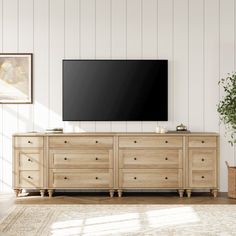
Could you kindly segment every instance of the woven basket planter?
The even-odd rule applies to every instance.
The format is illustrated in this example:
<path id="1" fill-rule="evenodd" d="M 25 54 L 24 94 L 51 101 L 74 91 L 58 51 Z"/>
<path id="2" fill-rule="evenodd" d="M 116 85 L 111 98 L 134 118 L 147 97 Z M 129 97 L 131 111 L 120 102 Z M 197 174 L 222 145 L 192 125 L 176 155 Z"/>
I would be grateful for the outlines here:
<path id="1" fill-rule="evenodd" d="M 226 164 L 228 169 L 228 197 L 231 198 L 236 198 L 236 167 L 230 167 L 227 161 L 226 160 Z"/>

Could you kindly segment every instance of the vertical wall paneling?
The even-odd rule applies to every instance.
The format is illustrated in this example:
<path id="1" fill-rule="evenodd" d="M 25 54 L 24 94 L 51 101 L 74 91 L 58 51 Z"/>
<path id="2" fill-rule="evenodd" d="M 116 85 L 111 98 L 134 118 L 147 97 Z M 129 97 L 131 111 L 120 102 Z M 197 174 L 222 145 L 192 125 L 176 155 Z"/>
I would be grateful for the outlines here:
<path id="1" fill-rule="evenodd" d="M 96 59 L 110 59 L 111 57 L 111 1 L 109 0 L 96 0 L 96 20 L 95 18 L 96 26 L 96 46 L 95 51 L 96 49 Z M 107 121 L 107 122 L 99 121 L 101 122 L 96 122 L 96 132 L 103 131 L 107 132 L 111 131 L 111 122 Z"/>
<path id="2" fill-rule="evenodd" d="M 33 67 L 34 75 L 33 85 L 34 87 L 34 129 L 38 131 L 42 131 L 49 127 L 49 87 L 50 79 L 49 74 L 50 68 L 49 70 L 50 64 L 49 37 L 49 29 L 50 31 L 49 22 L 50 8 L 48 0 L 34 0 L 34 69 Z"/>
<path id="3" fill-rule="evenodd" d="M 199 130 L 203 130 L 204 126 L 204 89 L 204 32 L 203 24 L 204 16 L 204 9 L 203 0 L 197 1 L 193 0 L 189 0 L 189 124 L 190 130 L 194 131 Z"/>
<path id="4" fill-rule="evenodd" d="M 205 46 L 204 44 L 205 54 L 204 52 L 205 60 L 204 71 L 205 75 L 204 76 L 205 80 L 204 89 L 205 94 L 204 95 L 204 127 L 206 131 L 213 131 L 217 132 L 218 130 L 219 121 L 218 120 L 217 105 L 219 98 L 219 94 L 218 90 L 219 88 L 218 84 L 219 78 L 219 70 L 214 69 L 219 67 L 219 1 L 211 0 L 205 0 L 205 19 L 204 36 L 205 36 L 204 40 Z"/>
<path id="5" fill-rule="evenodd" d="M 225 78 L 227 75 L 227 73 L 231 73 L 234 69 L 234 0 L 221 0 L 220 3 L 220 78 Z M 224 124 L 221 124 L 220 129 L 220 140 L 221 144 L 220 157 L 220 186 L 222 191 L 227 191 L 227 170 L 225 166 L 225 162 L 226 160 L 233 165 L 234 157 L 234 148 L 229 145 L 228 141 L 228 137 L 225 137 L 225 128 Z M 222 87 L 220 90 L 220 97 L 223 98 L 224 94 Z"/>
<path id="6" fill-rule="evenodd" d="M 18 116 L 18 112 L 17 105 L 11 104 L 4 104 L 3 107 L 3 125 L 2 129 L 3 137 L 3 180 L 3 191 L 10 191 L 12 183 L 12 144 L 11 140 L 12 136 L 12 133 L 17 132 L 18 128 L 18 124 L 17 120 Z M 10 52 L 15 54 L 18 50 L 18 41 L 17 43 L 18 37 L 18 0 L 4 0 L 3 3 L 3 52 L 8 53 Z"/>
<path id="7" fill-rule="evenodd" d="M 63 127 L 64 125 L 62 121 L 62 64 L 62 60 L 64 57 L 64 0 L 51 0 L 50 3 L 50 124 L 49 122 L 50 127 Z"/>
<path id="8" fill-rule="evenodd" d="M 136 58 L 141 59 L 142 57 L 142 0 L 127 0 L 127 36 L 126 34 L 127 40 L 127 58 L 130 59 L 134 59 Z M 135 132 L 142 131 L 142 122 L 127 122 L 127 131 L 130 132 L 134 131 Z"/>
<path id="9" fill-rule="evenodd" d="M 65 0 L 65 52 L 64 50 L 65 56 L 64 54 L 65 59 L 79 59 L 80 53 L 80 33 L 79 35 L 80 29 L 80 18 L 79 20 L 80 15 L 79 13 L 80 1 L 78 0 Z M 65 122 L 65 126 L 64 127 L 65 131 L 69 132 L 76 131 L 76 132 L 80 131 L 80 122 Z"/>
<path id="10" fill-rule="evenodd" d="M 144 0 L 146 1 L 142 1 L 142 51 L 142 55 L 143 59 L 157 59 L 157 0 Z M 155 131 L 156 123 L 157 122 L 142 122 L 142 125 L 143 131 L 147 132 L 147 131 L 151 132 Z"/>
<path id="11" fill-rule="evenodd" d="M 2 117 L 3 113 L 3 106 L 4 105 L 0 104 L 0 192 L 4 191 L 3 190 L 3 131 L 3 121 Z M 0 0 L 0 53 L 4 52 L 3 51 L 3 0 Z"/>
<path id="12" fill-rule="evenodd" d="M 220 131 L 220 191 L 227 191 L 227 171 L 224 161 L 228 160 L 232 166 L 236 161 L 236 147 L 231 147 L 225 134 L 225 125 L 218 125 L 218 117 L 216 106 L 220 97 L 224 96 L 223 89 L 217 85 L 217 81 L 236 69 L 236 0 L 90 0 L 0 0 L 0 52 L 6 53 L 27 52 L 33 52 L 34 63 L 33 68 L 33 92 L 34 96 L 33 104 L 4 104 L 0 106 L 0 191 L 11 192 L 12 150 L 12 134 L 19 131 L 42 131 L 49 127 L 64 127 L 66 131 L 108 131 L 121 132 L 132 131 L 137 132 L 144 131 L 155 131 L 156 122 L 62 122 L 62 58 L 68 58 L 97 59 L 101 58 L 116 59 L 156 59 L 169 59 L 169 122 L 158 122 L 158 124 L 173 130 L 181 122 L 189 126 L 192 131 Z"/>
<path id="13" fill-rule="evenodd" d="M 126 0 L 111 0 L 111 10 L 112 8 L 111 17 L 111 55 L 112 59 L 125 59 L 126 57 Z M 123 122 L 112 122 L 112 131 L 117 132 L 126 132 L 126 123 L 125 121 Z"/>
<path id="14" fill-rule="evenodd" d="M 18 52 L 23 53 L 33 53 L 34 49 L 34 18 L 33 3 L 35 3 L 31 0 L 19 0 L 19 10 L 18 25 L 19 27 L 18 32 L 19 32 L 18 39 Z M 18 131 L 20 132 L 24 132 L 29 130 L 33 130 L 33 105 L 31 104 L 22 104 L 18 106 Z"/>
<path id="15" fill-rule="evenodd" d="M 158 124 L 162 126 L 166 126 L 169 130 L 173 128 L 173 119 L 174 121 L 173 112 L 174 90 L 173 71 L 173 67 L 174 63 L 173 58 L 173 29 L 174 31 L 173 24 L 173 5 L 174 1 L 172 0 L 158 0 L 158 35 L 157 34 L 158 40 L 157 38 L 158 46 L 157 50 L 158 52 L 158 59 L 167 59 L 168 61 L 168 122 L 158 122 Z"/>
<path id="16" fill-rule="evenodd" d="M 174 120 L 174 126 L 178 125 L 178 124 L 182 123 L 188 126 L 188 67 L 188 0 L 176 0 L 174 6 L 174 56 L 173 60 L 174 64 L 173 66 L 174 94 L 174 116 L 173 114 Z"/>
<path id="17" fill-rule="evenodd" d="M 80 26 L 81 24 L 80 33 L 80 47 L 81 59 L 94 59 L 96 51 L 95 47 L 96 43 L 96 34 L 95 15 L 96 11 L 95 6 L 95 0 L 80 0 L 80 19 L 81 21 Z M 96 129 L 95 122 L 80 122 L 80 126 L 82 131 L 89 131 L 93 132 L 97 130 Z"/>

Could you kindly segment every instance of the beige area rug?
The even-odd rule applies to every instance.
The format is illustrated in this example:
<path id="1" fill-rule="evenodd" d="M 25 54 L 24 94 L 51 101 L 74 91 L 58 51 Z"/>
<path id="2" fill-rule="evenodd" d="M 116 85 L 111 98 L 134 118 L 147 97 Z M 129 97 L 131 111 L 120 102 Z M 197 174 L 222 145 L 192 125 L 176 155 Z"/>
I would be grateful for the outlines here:
<path id="1" fill-rule="evenodd" d="M 10 210 L 8 214 L 0 223 L 0 235 L 8 236 L 35 236 L 40 235 L 47 236 L 51 235 L 56 236 L 85 235 L 141 235 L 172 235 L 184 235 L 188 236 L 193 235 L 201 236 L 208 235 L 236 235 L 236 205 L 16 205 Z"/>

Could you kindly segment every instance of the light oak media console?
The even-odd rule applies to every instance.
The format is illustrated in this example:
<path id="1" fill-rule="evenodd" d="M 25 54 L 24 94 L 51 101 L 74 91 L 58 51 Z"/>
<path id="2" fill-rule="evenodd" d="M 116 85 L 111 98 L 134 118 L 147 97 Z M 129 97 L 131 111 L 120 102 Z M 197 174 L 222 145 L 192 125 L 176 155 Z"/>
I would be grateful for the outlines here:
<path id="1" fill-rule="evenodd" d="M 45 190 L 51 198 L 54 192 L 52 191 L 61 189 L 108 190 L 112 198 L 116 190 L 121 198 L 123 190 L 127 190 L 176 189 L 182 198 L 185 190 L 189 198 L 191 195 L 191 191 L 195 189 L 208 189 L 216 198 L 218 189 L 218 135 L 215 133 L 160 134 L 152 133 L 66 133 L 56 134 L 34 133 L 13 134 L 13 187 L 17 196 L 22 189 L 35 189 L 40 191 L 41 196 L 45 196 Z"/>

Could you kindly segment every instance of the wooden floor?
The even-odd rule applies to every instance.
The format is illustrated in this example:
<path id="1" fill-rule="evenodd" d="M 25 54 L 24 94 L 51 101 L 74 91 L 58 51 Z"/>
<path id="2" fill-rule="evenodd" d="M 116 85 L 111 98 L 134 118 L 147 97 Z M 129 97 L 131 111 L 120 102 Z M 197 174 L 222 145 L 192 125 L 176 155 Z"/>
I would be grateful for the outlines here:
<path id="1" fill-rule="evenodd" d="M 209 193 L 193 193 L 191 198 L 184 197 L 180 199 L 177 193 L 125 193 L 120 199 L 116 196 L 112 198 L 109 197 L 108 193 L 55 193 L 52 198 L 46 197 L 41 198 L 38 193 L 30 193 L 32 194 L 26 197 L 21 197 L 15 198 L 15 196 L 11 194 L 0 194 L 0 218 L 7 214 L 8 209 L 17 204 L 236 204 L 236 199 L 232 199 L 228 198 L 226 193 L 219 193 L 217 198 L 212 197 Z"/>

